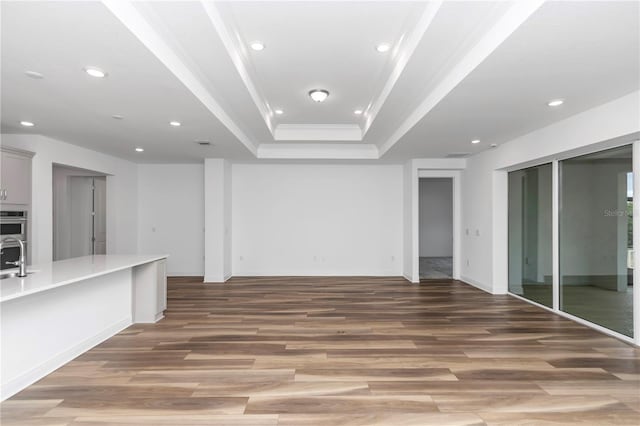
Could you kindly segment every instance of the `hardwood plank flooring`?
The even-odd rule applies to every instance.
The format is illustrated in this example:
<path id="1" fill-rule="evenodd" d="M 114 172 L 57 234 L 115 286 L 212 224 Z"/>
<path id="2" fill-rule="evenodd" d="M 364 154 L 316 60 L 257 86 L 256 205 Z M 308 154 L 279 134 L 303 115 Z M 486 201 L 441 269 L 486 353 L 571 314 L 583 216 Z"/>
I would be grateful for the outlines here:
<path id="1" fill-rule="evenodd" d="M 490 425 L 537 424 L 640 425 L 640 349 L 508 296 L 492 296 L 460 282 L 429 282 L 414 286 L 399 278 L 268 278 L 234 278 L 225 284 L 203 284 L 189 278 L 169 279 L 167 318 L 154 325 L 134 325 L 82 355 L 0 405 L 2 425 L 295 425 Z"/>

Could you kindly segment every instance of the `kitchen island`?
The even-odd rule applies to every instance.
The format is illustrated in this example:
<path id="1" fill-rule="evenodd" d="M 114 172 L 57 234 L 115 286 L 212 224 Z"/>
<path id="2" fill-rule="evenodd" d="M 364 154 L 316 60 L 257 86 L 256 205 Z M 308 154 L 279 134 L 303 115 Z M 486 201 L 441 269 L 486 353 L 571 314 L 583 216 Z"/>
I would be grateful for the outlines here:
<path id="1" fill-rule="evenodd" d="M 165 267 L 166 255 L 94 255 L 37 265 L 28 268 L 30 274 L 23 278 L 9 278 L 0 281 L 1 400 L 7 398 L 127 327 L 133 323 L 153 323 L 162 318 L 166 303 L 166 278 Z"/>

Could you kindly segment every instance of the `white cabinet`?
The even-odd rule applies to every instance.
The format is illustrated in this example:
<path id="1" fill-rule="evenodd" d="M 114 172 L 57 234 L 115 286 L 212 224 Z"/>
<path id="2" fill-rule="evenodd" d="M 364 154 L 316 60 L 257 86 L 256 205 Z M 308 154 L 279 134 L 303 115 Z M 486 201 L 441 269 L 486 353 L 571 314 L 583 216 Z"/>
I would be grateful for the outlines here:
<path id="1" fill-rule="evenodd" d="M 133 267 L 132 283 L 133 291 L 132 315 L 134 323 L 154 323 L 163 318 L 166 307 L 166 262 L 164 259 Z"/>
<path id="2" fill-rule="evenodd" d="M 0 202 L 3 204 L 29 205 L 31 201 L 31 159 L 33 154 L 25 151 L 8 148 L 3 147 L 0 153 Z"/>

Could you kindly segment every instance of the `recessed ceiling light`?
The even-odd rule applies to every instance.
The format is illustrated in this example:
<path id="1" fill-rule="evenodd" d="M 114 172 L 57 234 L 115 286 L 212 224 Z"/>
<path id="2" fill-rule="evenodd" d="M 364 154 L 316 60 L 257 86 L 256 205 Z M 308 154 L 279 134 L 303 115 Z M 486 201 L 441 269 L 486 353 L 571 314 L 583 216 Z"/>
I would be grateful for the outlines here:
<path id="1" fill-rule="evenodd" d="M 33 122 L 27 121 L 20 121 L 20 124 L 25 127 L 33 127 L 35 124 Z"/>
<path id="2" fill-rule="evenodd" d="M 492 148 L 496 148 L 497 146 L 498 145 L 494 143 L 489 146 Z"/>
<path id="3" fill-rule="evenodd" d="M 472 140 L 471 143 L 474 144 L 479 144 L 481 141 L 478 139 L 474 139 L 476 140 Z"/>
<path id="4" fill-rule="evenodd" d="M 264 50 L 265 46 L 262 42 L 256 41 L 254 42 L 252 42 L 250 46 L 252 50 L 256 51 L 260 51 Z"/>
<path id="5" fill-rule="evenodd" d="M 136 150 L 134 151 L 139 152 L 144 152 L 144 149 L 140 147 L 138 147 L 134 149 Z"/>
<path id="6" fill-rule="evenodd" d="M 125 118 L 121 115 L 119 115 L 115 114 L 115 115 L 110 116 L 114 119 L 119 120 L 121 120 Z"/>
<path id="7" fill-rule="evenodd" d="M 564 102 L 564 100 L 562 99 L 554 99 L 556 100 L 552 100 L 547 103 L 548 106 L 553 107 L 559 106 L 563 104 Z"/>
<path id="8" fill-rule="evenodd" d="M 84 69 L 87 74 L 93 77 L 98 78 L 102 78 L 106 77 L 107 73 L 100 69 L 95 67 L 85 67 Z"/>
<path id="9" fill-rule="evenodd" d="M 170 121 L 170 123 L 169 124 L 174 127 L 178 127 L 181 126 L 181 122 L 175 121 Z"/>
<path id="10" fill-rule="evenodd" d="M 309 97 L 316 102 L 324 102 L 327 98 L 329 96 L 329 92 L 327 90 L 321 89 L 314 89 L 309 92 Z"/>
<path id="11" fill-rule="evenodd" d="M 354 114 L 359 115 L 360 115 L 364 112 L 360 109 L 356 109 L 355 111 L 354 109 Z"/>
<path id="12" fill-rule="evenodd" d="M 390 44 L 386 43 L 381 43 L 383 44 L 378 44 L 375 49 L 376 49 L 376 51 L 380 53 L 384 53 L 390 50 Z"/>
<path id="13" fill-rule="evenodd" d="M 285 112 L 281 109 L 277 109 L 274 112 L 276 113 L 274 114 L 281 115 Z"/>
<path id="14" fill-rule="evenodd" d="M 25 71 L 25 75 L 31 78 L 38 79 L 43 79 L 44 77 L 44 75 L 38 72 L 34 71 Z"/>
<path id="15" fill-rule="evenodd" d="M 211 142 L 207 140 L 196 140 L 195 142 L 201 146 L 210 146 L 211 144 Z"/>

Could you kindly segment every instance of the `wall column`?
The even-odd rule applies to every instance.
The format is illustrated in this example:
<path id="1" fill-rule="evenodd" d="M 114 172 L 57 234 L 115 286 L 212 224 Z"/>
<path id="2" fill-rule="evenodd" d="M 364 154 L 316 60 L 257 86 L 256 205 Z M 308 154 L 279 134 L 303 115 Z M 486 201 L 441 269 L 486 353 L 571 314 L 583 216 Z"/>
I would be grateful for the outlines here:
<path id="1" fill-rule="evenodd" d="M 205 159 L 204 166 L 204 207 L 205 237 L 204 282 L 223 283 L 231 277 L 231 165 L 229 161 L 222 159 Z"/>

